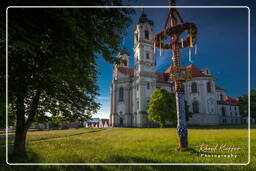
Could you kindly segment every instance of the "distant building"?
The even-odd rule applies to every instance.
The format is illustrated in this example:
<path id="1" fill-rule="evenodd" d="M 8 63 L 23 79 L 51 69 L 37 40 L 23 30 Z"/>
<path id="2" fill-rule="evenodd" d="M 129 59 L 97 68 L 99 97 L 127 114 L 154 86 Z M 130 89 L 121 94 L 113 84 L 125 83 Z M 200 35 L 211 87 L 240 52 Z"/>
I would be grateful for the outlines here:
<path id="1" fill-rule="evenodd" d="M 109 119 L 91 118 L 93 119 L 86 121 L 83 123 L 85 127 L 98 128 L 105 128 L 109 127 Z"/>
<path id="2" fill-rule="evenodd" d="M 157 88 L 163 88 L 170 92 L 174 91 L 173 81 L 169 79 L 169 75 L 172 65 L 164 72 L 156 72 L 155 69 L 156 65 L 154 53 L 154 48 L 152 44 L 153 32 L 153 22 L 147 18 L 146 14 L 142 13 L 134 30 L 134 64 L 135 68 L 130 68 L 130 55 L 124 48 L 118 55 L 122 62 L 114 66 L 113 79 L 110 85 L 111 91 L 111 103 L 110 120 L 109 122 L 111 127 L 155 127 L 155 123 L 147 119 L 147 104 L 153 91 Z M 192 79 L 183 83 L 185 91 L 185 99 L 189 106 L 189 110 L 194 113 L 188 122 L 189 124 L 200 125 L 237 124 L 241 123 L 242 119 L 239 112 L 238 99 L 233 99 L 226 95 L 226 91 L 215 84 L 216 78 L 212 75 L 208 69 L 202 70 L 198 69 L 195 65 L 190 65 L 186 67 L 192 70 Z"/>
<path id="3" fill-rule="evenodd" d="M 109 127 L 109 119 L 100 119 L 99 126 L 101 128 L 105 128 Z"/>
<path id="4" fill-rule="evenodd" d="M 79 121 L 76 121 L 72 122 L 62 122 L 58 125 L 62 128 L 79 128 L 80 126 L 80 122 Z"/>

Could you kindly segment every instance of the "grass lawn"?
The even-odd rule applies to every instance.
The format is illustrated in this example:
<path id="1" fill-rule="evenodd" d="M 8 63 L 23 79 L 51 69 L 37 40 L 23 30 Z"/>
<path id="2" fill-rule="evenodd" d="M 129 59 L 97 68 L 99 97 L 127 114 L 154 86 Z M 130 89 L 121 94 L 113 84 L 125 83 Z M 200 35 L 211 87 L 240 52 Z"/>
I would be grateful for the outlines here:
<path id="1" fill-rule="evenodd" d="M 10 155 L 10 162 L 52 163 L 141 163 L 246 163 L 248 160 L 247 146 L 248 142 L 248 134 L 247 129 L 240 128 L 238 129 L 226 128 L 218 129 L 211 127 L 204 129 L 199 127 L 189 128 L 189 145 L 193 150 L 182 152 L 177 151 L 178 138 L 175 128 L 149 128 L 139 129 L 135 128 L 97 129 L 84 129 L 52 131 L 47 131 L 31 132 L 28 134 L 27 149 L 28 152 L 26 157 L 18 159 Z M 233 155 L 237 155 L 237 157 L 202 157 L 198 146 L 201 144 L 207 144 L 212 147 L 223 144 L 227 146 L 239 147 L 241 150 L 232 152 Z M 192 168 L 196 170 L 221 170 L 225 167 L 225 170 L 237 170 L 240 166 L 152 166 L 125 166 L 125 169 L 138 170 L 144 169 L 151 170 L 170 170 L 170 168 L 181 169 Z M 60 169 L 76 170 L 80 168 L 91 170 L 99 169 L 106 170 L 123 170 L 124 166 L 33 166 L 37 169 Z M 256 129 L 251 129 L 251 163 L 247 166 L 242 167 L 246 170 L 256 170 L 256 157 L 255 153 L 256 145 Z M 229 152 L 216 151 L 214 152 L 204 152 L 204 154 L 232 154 Z M 4 154 L 4 149 L 1 145 L 0 152 Z M 1 154 L 1 161 L 5 159 Z M 4 168 L 7 169 L 14 166 Z"/>

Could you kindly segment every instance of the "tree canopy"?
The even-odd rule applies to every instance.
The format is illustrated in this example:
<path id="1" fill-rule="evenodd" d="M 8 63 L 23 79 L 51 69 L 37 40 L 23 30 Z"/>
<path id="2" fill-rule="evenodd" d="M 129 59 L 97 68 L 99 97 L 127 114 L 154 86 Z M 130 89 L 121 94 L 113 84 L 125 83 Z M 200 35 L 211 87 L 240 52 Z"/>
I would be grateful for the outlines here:
<path id="1" fill-rule="evenodd" d="M 239 97 L 239 103 L 238 101 L 240 111 L 240 115 L 244 117 L 248 117 L 248 94 L 244 95 L 243 95 Z M 250 109 L 251 113 L 250 114 L 252 118 L 256 119 L 256 90 L 254 89 L 250 91 Z"/>
<path id="2" fill-rule="evenodd" d="M 165 127 L 165 121 L 169 121 L 173 123 L 175 126 L 177 123 L 177 118 L 176 105 L 176 101 L 175 94 L 173 93 L 171 93 L 164 89 L 160 89 L 158 88 L 156 89 L 155 89 L 151 96 L 150 103 L 149 101 L 148 107 L 149 105 L 148 112 L 148 118 L 160 124 L 160 127 Z M 189 105 L 188 107 L 186 100 L 185 102 L 185 106 L 186 118 L 187 122 L 189 118 L 193 116 L 192 115 L 193 113 L 189 111 Z"/>
<path id="3" fill-rule="evenodd" d="M 72 120 L 84 120 L 89 118 L 99 109 L 100 104 L 95 101 L 95 97 L 99 95 L 96 83 L 97 78 L 96 63 L 95 59 L 101 56 L 108 62 L 115 62 L 113 55 L 120 50 L 119 46 L 128 26 L 131 21 L 130 16 L 135 10 L 125 8 L 8 8 L 8 96 L 9 114 L 15 113 L 16 117 L 16 129 L 15 144 L 24 140 L 16 139 L 20 135 L 25 136 L 27 130 L 35 118 L 36 119 L 45 120 L 57 117 Z M 121 0 L 97 0 L 93 5 L 121 5 Z M 1 36 L 0 47 L 2 51 L 5 47 L 5 25 L 1 22 Z M 1 80 L 5 81 L 5 71 L 1 68 Z M 1 67 L 5 62 L 4 56 L 1 56 Z M 40 5 L 41 1 L 36 1 L 37 5 Z M 68 3 L 64 5 L 77 5 Z M 52 3 L 58 5 L 57 1 Z M 3 106 L 4 100 L 0 102 Z M 2 84 L 1 88 L 6 88 Z"/>

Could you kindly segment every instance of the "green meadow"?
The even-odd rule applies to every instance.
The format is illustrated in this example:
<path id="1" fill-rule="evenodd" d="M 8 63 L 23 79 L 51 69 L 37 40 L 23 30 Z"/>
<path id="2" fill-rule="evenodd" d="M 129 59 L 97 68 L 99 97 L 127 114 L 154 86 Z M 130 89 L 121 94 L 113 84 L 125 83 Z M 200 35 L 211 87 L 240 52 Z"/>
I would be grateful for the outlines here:
<path id="1" fill-rule="evenodd" d="M 248 163 L 248 130 L 244 127 L 238 127 L 234 128 L 230 127 L 214 127 L 193 127 L 189 129 L 189 142 L 190 150 L 182 152 L 176 150 L 178 142 L 178 137 L 175 128 L 145 128 L 141 129 L 137 128 L 94 129 L 84 129 L 86 128 L 68 130 L 42 131 L 29 132 L 27 140 L 27 155 L 22 158 L 18 158 L 11 155 L 12 150 L 11 145 L 14 136 L 10 133 L 9 140 L 10 144 L 9 153 L 9 162 L 12 163 L 160 163 L 164 164 L 171 163 L 242 163 Z M 187 168 L 191 168 L 197 170 L 223 170 L 236 170 L 242 166 L 151 166 L 139 166 L 32 166 L 37 169 L 69 170 L 82 168 L 90 170 L 100 169 L 105 170 L 140 170 L 144 169 L 149 170 L 163 170 L 172 168 L 183 170 Z M 255 153 L 256 145 L 256 128 L 251 129 L 251 162 L 248 166 L 241 167 L 246 170 L 252 170 L 256 169 L 256 157 Z M 203 144 L 208 145 L 208 147 L 212 147 L 224 145 L 227 147 L 237 147 L 241 149 L 234 151 L 226 151 L 217 149 L 217 150 L 201 152 L 199 146 Z M 0 134 L 1 163 L 5 161 L 5 157 L 4 134 Z M 4 170 L 17 168 L 17 166 L 9 166 L 5 165 Z M 22 166 L 24 169 L 30 166 Z M 233 157 L 227 156 L 232 154 Z"/>

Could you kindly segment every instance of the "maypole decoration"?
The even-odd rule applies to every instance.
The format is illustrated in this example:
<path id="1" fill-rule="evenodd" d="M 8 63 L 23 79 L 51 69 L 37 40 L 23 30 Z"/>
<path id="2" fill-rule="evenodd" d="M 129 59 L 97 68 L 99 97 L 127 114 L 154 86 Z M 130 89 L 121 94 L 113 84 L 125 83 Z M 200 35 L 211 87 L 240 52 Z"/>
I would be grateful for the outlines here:
<path id="1" fill-rule="evenodd" d="M 182 82 L 186 80 L 191 80 L 191 70 L 185 67 L 181 67 L 180 54 L 180 48 L 185 48 L 187 47 L 192 48 L 196 41 L 197 31 L 196 26 L 192 23 L 187 23 L 189 22 L 184 23 L 181 17 L 176 8 L 172 8 L 175 6 L 175 0 L 169 0 L 169 4 L 170 8 L 168 14 L 163 30 L 155 35 L 153 40 L 156 47 L 160 49 L 160 54 L 162 50 L 167 50 L 172 49 L 173 55 L 172 59 L 173 63 L 172 67 L 170 71 L 170 79 L 174 81 L 175 85 L 176 104 L 177 112 L 177 131 L 180 139 L 180 143 L 178 149 L 181 150 L 186 150 L 188 147 L 188 141 L 187 137 L 188 135 L 186 124 L 185 104 L 184 89 Z M 180 40 L 180 36 L 183 32 L 187 32 L 188 36 L 184 39 Z M 168 40 L 166 39 L 170 38 L 170 42 L 165 43 L 164 40 Z M 190 56 L 191 54 L 191 50 L 189 48 Z M 191 55 L 190 59 L 191 60 Z"/>

